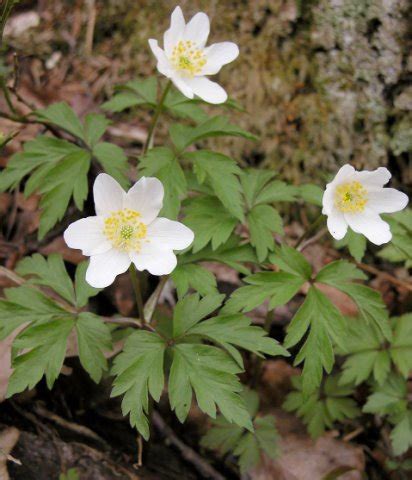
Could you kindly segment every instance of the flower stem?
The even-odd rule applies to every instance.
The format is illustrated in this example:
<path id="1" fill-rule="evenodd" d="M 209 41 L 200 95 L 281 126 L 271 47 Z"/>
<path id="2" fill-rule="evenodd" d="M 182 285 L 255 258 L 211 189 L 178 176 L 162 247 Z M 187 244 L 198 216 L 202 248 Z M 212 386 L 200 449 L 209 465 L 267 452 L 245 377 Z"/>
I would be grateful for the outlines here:
<path id="1" fill-rule="evenodd" d="M 143 326 L 146 324 L 144 312 L 144 306 L 141 291 L 141 286 L 138 277 L 137 273 L 136 268 L 132 262 L 129 269 L 131 280 L 133 287 L 136 299 L 137 307 L 138 307 L 139 317 Z"/>
<path id="2" fill-rule="evenodd" d="M 321 224 L 323 220 L 323 214 L 320 214 L 309 226 L 301 236 L 298 240 L 295 246 L 296 250 L 302 244 L 305 239 L 309 237 L 312 233 L 316 231 L 317 229 Z"/>
<path id="3" fill-rule="evenodd" d="M 152 147 L 153 135 L 159 119 L 161 113 L 163 109 L 164 103 L 172 84 L 171 80 L 169 80 L 165 87 L 163 91 L 160 99 L 157 105 L 153 119 L 149 129 L 148 135 L 146 140 L 142 151 L 142 155 L 146 154 L 148 150 Z"/>

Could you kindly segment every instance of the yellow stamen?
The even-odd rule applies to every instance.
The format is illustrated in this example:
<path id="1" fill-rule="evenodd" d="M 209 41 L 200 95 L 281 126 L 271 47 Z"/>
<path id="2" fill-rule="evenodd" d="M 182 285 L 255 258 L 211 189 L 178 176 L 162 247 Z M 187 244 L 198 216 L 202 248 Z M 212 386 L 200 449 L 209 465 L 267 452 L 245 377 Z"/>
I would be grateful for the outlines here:
<path id="1" fill-rule="evenodd" d="M 202 49 L 197 49 L 195 43 L 189 40 L 181 40 L 173 49 L 171 57 L 171 60 L 175 68 L 188 77 L 192 77 L 202 71 L 202 69 L 207 62 L 207 60 Z"/>
<path id="2" fill-rule="evenodd" d="M 344 183 L 336 187 L 335 194 L 335 205 L 337 209 L 344 213 L 353 213 L 362 212 L 365 208 L 368 199 L 367 195 L 367 191 L 360 182 L 356 181 Z"/>
<path id="3" fill-rule="evenodd" d="M 147 231 L 147 227 L 144 223 L 140 221 L 141 214 L 133 209 L 125 209 L 112 212 L 110 216 L 105 219 L 103 232 L 111 243 L 112 243 L 113 247 L 126 252 L 135 251 L 140 252 L 142 240 L 146 239 Z"/>

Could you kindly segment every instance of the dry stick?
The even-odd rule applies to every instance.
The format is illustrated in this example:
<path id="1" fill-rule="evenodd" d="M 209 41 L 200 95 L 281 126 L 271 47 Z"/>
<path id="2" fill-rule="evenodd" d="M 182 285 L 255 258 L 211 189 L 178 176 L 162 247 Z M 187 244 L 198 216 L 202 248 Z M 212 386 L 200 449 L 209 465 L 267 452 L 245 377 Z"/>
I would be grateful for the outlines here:
<path id="1" fill-rule="evenodd" d="M 397 286 L 404 288 L 412 293 L 412 283 L 405 281 L 399 279 L 386 272 L 381 271 L 375 267 L 362 263 L 356 262 L 356 265 L 361 269 L 378 277 L 382 277 L 391 283 Z"/>
<path id="2" fill-rule="evenodd" d="M 153 423 L 159 432 L 166 437 L 173 446 L 177 448 L 185 460 L 193 465 L 198 472 L 204 477 L 216 480 L 224 480 L 224 477 L 218 472 L 195 451 L 180 440 L 173 431 L 166 423 L 157 411 L 153 410 L 152 415 L 152 419 Z"/>
<path id="3" fill-rule="evenodd" d="M 95 27 L 97 12 L 95 4 L 95 0 L 87 0 L 88 10 L 88 19 L 86 32 L 85 47 L 85 53 L 88 57 L 92 54 L 93 44 L 93 40 Z"/>
<path id="4" fill-rule="evenodd" d="M 38 405 L 33 409 L 38 415 L 53 422 L 58 425 L 68 430 L 75 432 L 75 433 L 93 440 L 97 442 L 106 449 L 110 449 L 110 447 L 105 440 L 96 433 L 87 427 L 82 425 L 71 422 L 44 408 Z"/>

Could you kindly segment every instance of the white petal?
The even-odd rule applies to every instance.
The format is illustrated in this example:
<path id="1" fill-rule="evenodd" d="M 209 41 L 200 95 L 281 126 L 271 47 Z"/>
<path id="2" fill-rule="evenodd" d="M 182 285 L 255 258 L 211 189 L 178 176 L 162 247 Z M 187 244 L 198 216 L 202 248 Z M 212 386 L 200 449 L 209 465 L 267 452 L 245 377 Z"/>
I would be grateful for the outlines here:
<path id="1" fill-rule="evenodd" d="M 153 53 L 157 59 L 157 68 L 159 72 L 169 78 L 170 78 L 173 73 L 170 63 L 164 52 L 158 45 L 158 41 L 153 39 L 148 39 L 149 45 Z"/>
<path id="2" fill-rule="evenodd" d="M 368 240 L 377 245 L 381 245 L 390 241 L 392 236 L 389 225 L 379 217 L 377 213 L 369 209 L 365 209 L 365 211 L 361 213 L 351 214 L 345 213 L 344 216 L 350 227 L 357 233 L 363 234 Z"/>
<path id="3" fill-rule="evenodd" d="M 103 218 L 95 216 L 81 219 L 71 224 L 64 232 L 64 239 L 67 245 L 71 248 L 82 250 L 82 253 L 87 256 L 106 252 L 112 248 L 111 244 L 107 239 L 103 232 Z"/>
<path id="4" fill-rule="evenodd" d="M 192 78 L 185 79 L 185 81 L 191 88 L 195 94 L 205 101 L 212 104 L 217 104 L 224 103 L 227 99 L 227 95 L 225 91 L 221 86 L 205 77 L 196 77 Z"/>
<path id="5" fill-rule="evenodd" d="M 346 164 L 340 168 L 332 182 L 331 181 L 328 185 L 332 186 L 347 180 L 353 175 L 357 172 L 356 171 L 353 166 L 349 165 L 350 164 Z"/>
<path id="6" fill-rule="evenodd" d="M 368 195 L 368 206 L 373 210 L 378 213 L 391 213 L 399 211 L 403 209 L 407 206 L 409 200 L 407 195 L 402 192 L 392 188 L 378 188 L 380 189 L 369 190 Z"/>
<path id="7" fill-rule="evenodd" d="M 124 191 L 117 181 L 110 176 L 104 173 L 102 173 L 97 176 L 93 186 L 93 190 L 96 214 L 99 215 L 104 215 L 114 211 L 121 210 L 123 207 L 123 198 L 125 195 Z"/>
<path id="8" fill-rule="evenodd" d="M 119 251 L 115 249 L 112 249 L 107 252 L 100 254 L 91 256 L 89 265 L 86 272 L 86 281 L 92 286 L 96 288 L 103 288 L 108 286 L 113 283 L 117 275 L 125 272 L 129 267 L 131 263 L 130 257 L 127 253 Z"/>
<path id="9" fill-rule="evenodd" d="M 185 22 L 183 14 L 180 6 L 177 6 L 172 13 L 171 18 L 171 22 L 170 27 L 164 34 L 164 48 L 167 55 L 170 56 L 174 47 L 182 38 L 185 28 Z"/>
<path id="10" fill-rule="evenodd" d="M 210 46 L 205 49 L 204 52 L 207 58 L 207 62 L 202 71 L 201 75 L 212 75 L 218 73 L 223 65 L 227 64 L 231 62 L 237 58 L 239 54 L 239 50 L 238 46 L 234 43 L 230 42 L 220 42 L 222 43 L 217 43 Z"/>
<path id="11" fill-rule="evenodd" d="M 210 24 L 208 16 L 202 12 L 198 12 L 187 24 L 184 33 L 183 38 L 186 40 L 190 40 L 196 42 L 198 48 L 203 48 L 206 43 L 210 30 Z"/>
<path id="12" fill-rule="evenodd" d="M 138 211 L 141 215 L 142 222 L 149 225 L 157 216 L 163 205 L 164 190 L 163 185 L 157 178 L 151 177 L 142 177 L 127 193 L 125 197 L 124 207 Z"/>
<path id="13" fill-rule="evenodd" d="M 383 167 L 379 167 L 379 168 L 373 171 L 366 171 L 356 172 L 355 179 L 366 186 L 382 187 L 384 185 L 389 182 L 390 178 L 391 178 L 391 174 L 387 168 Z"/>
<path id="14" fill-rule="evenodd" d="M 182 250 L 190 246 L 194 238 L 194 234 L 191 229 L 179 222 L 170 220 L 165 218 L 158 218 L 149 225 L 147 232 L 147 239 L 155 244 L 175 250 Z"/>
<path id="15" fill-rule="evenodd" d="M 335 210 L 330 214 L 328 215 L 327 222 L 327 226 L 329 231 L 333 237 L 337 240 L 341 240 L 347 234 L 348 225 L 342 213 L 336 210 Z"/>
<path id="16" fill-rule="evenodd" d="M 175 74 L 171 77 L 171 79 L 173 83 L 180 92 L 187 97 L 187 98 L 192 99 L 194 98 L 194 94 L 192 88 L 186 83 L 185 79 L 182 78 Z"/>
<path id="17" fill-rule="evenodd" d="M 139 271 L 148 270 L 153 275 L 161 276 L 169 274 L 173 271 L 177 264 L 177 258 L 171 249 L 161 249 L 156 244 L 148 243 L 143 245 L 141 252 L 134 252 L 130 253 L 130 257 L 136 267 Z"/>
<path id="18" fill-rule="evenodd" d="M 334 208 L 334 199 L 335 187 L 329 184 L 325 190 L 323 195 L 322 202 L 322 213 L 326 215 L 330 215 L 332 212 Z"/>

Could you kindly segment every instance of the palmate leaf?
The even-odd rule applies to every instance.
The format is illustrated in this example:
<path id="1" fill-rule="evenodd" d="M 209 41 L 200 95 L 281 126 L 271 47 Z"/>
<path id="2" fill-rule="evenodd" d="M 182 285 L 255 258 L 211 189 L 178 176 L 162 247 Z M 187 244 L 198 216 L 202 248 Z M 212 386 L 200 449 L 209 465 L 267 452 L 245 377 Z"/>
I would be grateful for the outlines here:
<path id="1" fill-rule="evenodd" d="M 386 245 L 378 254 L 381 258 L 395 263 L 404 262 L 406 268 L 412 268 L 412 209 L 409 208 L 391 215 L 385 216 L 385 219 L 390 225 L 393 236 L 391 243 Z"/>
<path id="2" fill-rule="evenodd" d="M 354 389 L 347 386 L 342 386 L 338 376 L 328 376 L 322 389 L 316 389 L 308 398 L 303 391 L 303 386 L 302 377 L 291 377 L 294 390 L 289 393 L 283 407 L 286 411 L 295 412 L 303 421 L 307 427 L 309 433 L 312 437 L 316 438 L 323 434 L 326 430 L 332 428 L 335 422 L 341 422 L 347 419 L 352 419 L 360 415 L 360 411 L 355 402 L 350 396 L 354 394 Z"/>
<path id="3" fill-rule="evenodd" d="M 256 255 L 253 248 L 248 244 L 241 244 L 241 239 L 233 234 L 224 244 L 213 250 L 211 246 L 209 245 L 195 253 L 191 252 L 187 252 L 179 256 L 179 265 L 195 262 L 204 261 L 214 261 L 226 264 L 235 270 L 246 275 L 250 274 L 250 270 L 243 264 L 248 263 L 257 263 Z"/>
<path id="4" fill-rule="evenodd" d="M 274 417 L 270 415 L 262 417 L 256 417 L 253 422 L 254 428 L 253 432 L 248 431 L 241 427 L 230 423 L 222 416 L 218 416 L 215 420 L 212 421 L 212 426 L 205 435 L 201 438 L 201 445 L 206 448 L 217 450 L 222 456 L 228 453 L 232 453 L 238 457 L 238 462 L 241 473 L 245 474 L 259 463 L 263 452 L 267 454 L 270 458 L 275 459 L 278 455 L 278 447 L 277 449 L 278 436 Z M 255 418 L 259 405 L 259 399 L 257 393 L 245 389 L 242 393 L 251 416 Z M 256 406 L 251 410 L 248 401 L 251 397 Z"/>
<path id="5" fill-rule="evenodd" d="M 24 329 L 15 339 L 13 343 L 13 349 L 21 352 L 26 349 L 30 350 L 14 357 L 12 362 L 13 372 L 9 380 L 7 392 L 7 398 L 28 388 L 33 388 L 41 379 L 45 374 L 48 387 L 51 389 L 61 370 L 65 356 L 68 337 L 74 325 L 74 319 L 69 317 L 54 319 L 46 322 L 42 322 Z"/>
<path id="6" fill-rule="evenodd" d="M 100 138 L 104 133 L 109 123 L 103 115 L 97 114 L 87 114 L 84 125 L 72 110 L 65 102 L 54 104 L 43 110 L 36 112 L 36 116 L 41 120 L 62 129 L 76 138 L 76 145 L 65 140 L 45 136 L 41 136 L 24 144 L 23 151 L 14 155 L 10 160 L 0 176 L 0 191 L 16 188 L 18 184 L 29 176 L 25 184 L 24 192 L 26 196 L 38 191 L 41 195 L 40 205 L 41 214 L 39 232 L 40 239 L 63 217 L 72 198 L 79 211 L 83 209 L 83 205 L 88 193 L 88 182 L 87 175 L 90 168 L 92 157 L 98 160 L 106 171 L 117 179 L 123 186 L 127 186 L 127 158 L 119 147 L 106 142 L 100 142 Z"/>
<path id="7" fill-rule="evenodd" d="M 327 297 L 317 288 L 317 287 L 313 286 L 309 289 L 306 299 L 293 318 L 287 328 L 287 333 L 284 344 L 285 348 L 293 347 L 302 339 L 309 329 L 308 335 L 294 362 L 296 366 L 304 361 L 302 376 L 302 390 L 304 395 L 308 396 L 320 385 L 323 368 L 327 373 L 331 372 L 334 362 L 333 342 L 340 343 L 345 333 L 345 322 L 343 316 Z"/>
<path id="8" fill-rule="evenodd" d="M 187 194 L 187 181 L 183 170 L 175 154 L 171 149 L 164 147 L 156 147 L 149 150 L 141 159 L 139 165 L 139 173 L 146 176 L 156 176 L 163 184 L 165 192 L 164 204 L 160 214 L 172 219 L 176 219 L 180 211 L 181 201 Z"/>
<path id="9" fill-rule="evenodd" d="M 180 299 L 188 292 L 189 288 L 192 288 L 201 295 L 205 296 L 205 295 L 217 293 L 217 283 L 215 277 L 211 271 L 197 264 L 184 264 L 179 266 L 171 273 L 171 278 L 176 287 L 178 296 Z"/>
<path id="10" fill-rule="evenodd" d="M 247 312 L 252 310 L 262 304 L 269 298 L 269 304 L 268 308 L 272 309 L 278 306 L 283 305 L 290 301 L 298 292 L 305 282 L 302 277 L 286 272 L 261 272 L 247 277 L 242 280 L 249 285 L 237 289 L 232 293 L 223 310 L 224 313 Z"/>
<path id="11" fill-rule="evenodd" d="M 112 372 L 116 377 L 113 383 L 114 387 L 112 391 L 112 397 L 124 394 L 122 402 L 122 411 L 124 415 L 130 414 L 130 422 L 147 441 L 149 437 L 149 426 L 147 416 L 149 405 L 149 393 L 155 401 L 159 401 L 164 385 L 164 374 L 163 369 L 164 353 L 166 349 L 166 342 L 156 333 L 140 330 L 135 332 L 127 338 L 122 352 L 115 358 Z"/>
<path id="12" fill-rule="evenodd" d="M 182 423 L 187 416 L 191 403 L 193 389 L 199 407 L 202 411 L 215 418 L 217 406 L 227 420 L 249 429 L 253 429 L 251 421 L 242 399 L 239 395 L 242 387 L 236 375 L 243 370 L 233 361 L 231 357 L 222 350 L 213 346 L 187 343 L 178 343 L 173 348 L 173 358 L 169 380 L 169 393 L 170 405 Z"/>
<path id="13" fill-rule="evenodd" d="M 386 339 L 390 340 L 392 335 L 389 323 L 387 310 L 380 294 L 376 291 L 364 285 L 356 283 L 352 283 L 352 280 L 362 280 L 366 278 L 364 274 L 353 265 L 348 262 L 341 260 L 329 264 L 320 271 L 316 277 L 316 282 L 324 283 L 333 287 L 347 294 L 356 304 L 360 314 L 368 322 L 373 322 L 379 328 Z"/>
<path id="14" fill-rule="evenodd" d="M 247 222 L 249 227 L 250 239 L 251 244 L 256 248 L 257 256 L 259 261 L 263 262 L 266 258 L 269 252 L 275 249 L 274 233 L 283 234 L 283 222 L 278 212 L 272 206 L 266 205 L 257 205 L 251 209 L 247 215 Z"/>
<path id="15" fill-rule="evenodd" d="M 52 254 L 47 259 L 38 254 L 22 259 L 16 271 L 21 275 L 29 277 L 22 286 L 5 290 L 5 299 L 0 301 L 0 338 L 4 338 L 20 326 L 24 325 L 24 329 L 17 335 L 13 343 L 13 380 L 9 387 L 8 396 L 28 388 L 32 388 L 45 374 L 50 389 L 59 374 L 66 353 L 68 337 L 72 332 L 76 334 L 80 363 L 97 383 L 108 366 L 103 352 L 111 349 L 111 334 L 109 329 L 100 317 L 87 312 L 75 313 L 75 310 L 54 299 L 47 296 L 33 285 L 46 286 L 75 307 L 81 308 L 85 306 L 89 297 L 97 294 L 99 290 L 88 287 L 84 279 L 87 261 L 77 266 L 75 288 L 74 288 L 60 255 Z"/>
<path id="16" fill-rule="evenodd" d="M 215 194 L 230 213 L 241 221 L 243 221 L 243 212 L 241 192 L 241 188 L 238 176 L 241 172 L 235 161 L 228 157 L 222 154 L 205 150 L 196 150 L 198 151 L 186 153 L 183 157 L 193 163 L 195 173 L 196 173 L 199 183 L 203 183 L 207 180 L 210 184 Z"/>
<path id="17" fill-rule="evenodd" d="M 350 229 L 348 229 L 347 233 L 343 239 L 336 242 L 336 248 L 347 247 L 350 253 L 355 260 L 359 262 L 361 261 L 365 253 L 367 246 L 366 236 L 354 232 Z"/>
<path id="18" fill-rule="evenodd" d="M 207 138 L 219 136 L 232 136 L 243 137 L 250 140 L 257 140 L 256 136 L 243 130 L 235 125 L 230 125 L 228 118 L 221 116 L 215 116 L 208 119 L 194 127 L 178 124 L 174 124 L 171 126 L 169 131 L 171 139 L 178 152 L 183 152 L 188 146 Z"/>
<path id="19" fill-rule="evenodd" d="M 412 410 L 408 401 L 408 389 L 406 380 L 399 376 L 391 375 L 383 385 L 375 385 L 373 393 L 368 397 L 368 401 L 363 408 L 364 413 L 370 413 L 388 417 L 389 422 L 395 426 L 390 434 L 393 450 L 395 455 L 401 455 L 407 451 L 412 445 Z"/>
<path id="20" fill-rule="evenodd" d="M 393 334 L 392 340 L 388 343 L 376 325 L 371 322 L 367 323 L 363 318 L 348 319 L 348 333 L 344 340 L 344 347 L 342 353 L 348 356 L 343 365 L 342 383 L 352 383 L 357 385 L 365 381 L 371 376 L 381 385 L 386 381 L 391 368 L 392 361 L 402 376 L 407 378 L 412 369 L 412 314 L 407 314 L 403 316 L 391 319 Z"/>
<path id="21" fill-rule="evenodd" d="M 198 252 L 210 242 L 213 250 L 215 250 L 221 245 L 227 242 L 238 222 L 238 220 L 234 217 L 225 209 L 217 198 L 210 196 L 199 196 L 187 201 L 185 210 L 186 212 L 184 223 L 194 231 L 195 237 L 193 244 L 193 253 Z"/>
<path id="22" fill-rule="evenodd" d="M 102 105 L 102 109 L 114 112 L 120 112 L 131 107 L 144 105 L 152 107 L 155 107 L 157 103 L 157 79 L 154 77 L 144 79 L 137 79 L 116 87 L 116 92 L 113 97 Z"/>

